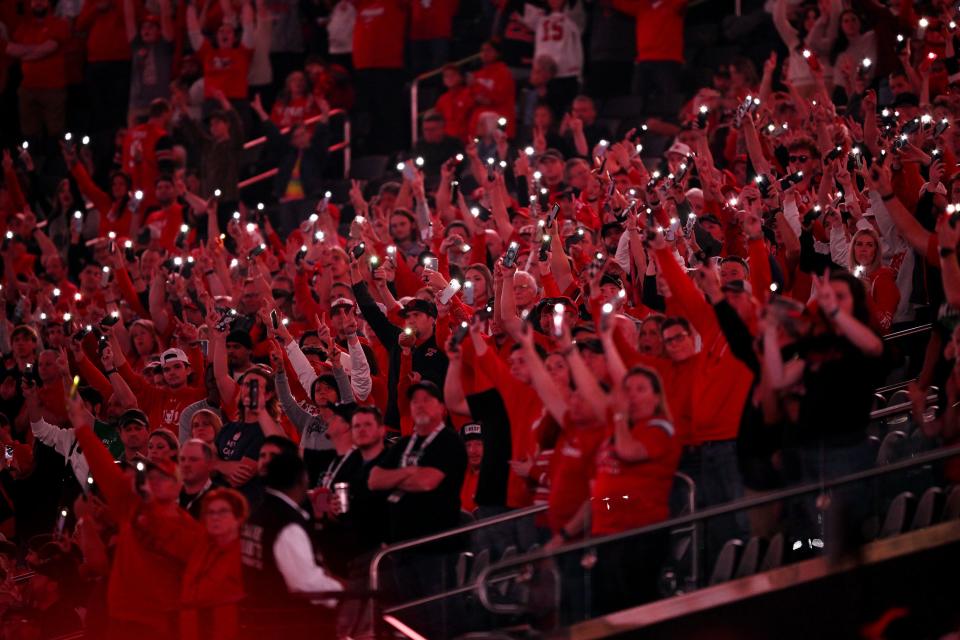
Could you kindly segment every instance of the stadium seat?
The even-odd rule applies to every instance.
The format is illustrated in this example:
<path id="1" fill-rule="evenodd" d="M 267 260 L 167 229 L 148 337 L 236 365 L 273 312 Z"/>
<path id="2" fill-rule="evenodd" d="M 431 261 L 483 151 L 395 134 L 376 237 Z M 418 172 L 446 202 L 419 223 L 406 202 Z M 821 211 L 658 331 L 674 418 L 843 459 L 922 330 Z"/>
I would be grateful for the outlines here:
<path id="1" fill-rule="evenodd" d="M 489 549 L 485 549 L 475 554 L 469 574 L 468 582 L 473 583 L 478 578 L 480 574 L 490 563 L 490 553 Z"/>
<path id="2" fill-rule="evenodd" d="M 457 588 L 465 584 L 471 559 L 473 558 L 473 554 L 470 552 L 463 552 L 458 555 L 455 570 L 455 579 Z"/>
<path id="3" fill-rule="evenodd" d="M 879 539 L 891 538 L 904 532 L 907 526 L 910 521 L 915 504 L 915 496 L 910 492 L 902 492 L 894 498 L 889 507 L 878 535 Z"/>
<path id="4" fill-rule="evenodd" d="M 943 491 L 938 487 L 929 487 L 923 494 L 918 504 L 911 523 L 910 530 L 917 530 L 934 524 L 937 514 L 942 510 L 945 499 Z"/>
<path id="5" fill-rule="evenodd" d="M 753 575 L 757 572 L 760 565 L 761 558 L 767 546 L 766 541 L 762 538 L 754 536 L 749 539 L 742 552 L 739 564 L 733 578 L 739 578 Z"/>
<path id="6" fill-rule="evenodd" d="M 960 519 L 960 485 L 954 485 L 949 491 L 946 498 L 941 516 L 940 521 L 945 522 L 953 520 Z"/>
<path id="7" fill-rule="evenodd" d="M 909 392 L 905 389 L 899 389 L 891 394 L 886 406 L 889 407 L 910 402 L 910 397 Z"/>
<path id="8" fill-rule="evenodd" d="M 763 559 L 758 568 L 759 572 L 763 572 L 778 568 L 783 564 L 785 541 L 783 533 L 778 533 L 770 539 L 765 553 Z"/>
<path id="9" fill-rule="evenodd" d="M 733 576 L 743 549 L 743 542 L 738 539 L 731 539 L 725 543 L 714 565 L 713 571 L 708 583 L 711 586 L 723 583 L 730 580 Z"/>
<path id="10" fill-rule="evenodd" d="M 903 431 L 896 430 L 888 433 L 883 439 L 877 454 L 876 465 L 883 465 L 891 463 L 899 457 L 902 446 L 902 442 L 906 437 Z"/>

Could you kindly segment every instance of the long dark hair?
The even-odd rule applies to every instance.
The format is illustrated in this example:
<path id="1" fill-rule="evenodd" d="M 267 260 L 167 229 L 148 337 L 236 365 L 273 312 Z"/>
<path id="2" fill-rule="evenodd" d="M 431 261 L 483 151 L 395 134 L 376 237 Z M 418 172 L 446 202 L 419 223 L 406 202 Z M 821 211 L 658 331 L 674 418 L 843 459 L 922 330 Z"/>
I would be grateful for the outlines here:
<path id="1" fill-rule="evenodd" d="M 837 281 L 846 283 L 850 291 L 853 302 L 853 316 L 859 321 L 865 325 L 870 327 L 870 314 L 867 299 L 867 292 L 862 280 L 847 271 L 838 270 L 830 273 L 829 282 Z"/>
<path id="2" fill-rule="evenodd" d="M 836 39 L 830 51 L 829 56 L 830 63 L 835 64 L 838 56 L 845 51 L 846 51 L 850 44 L 850 40 L 841 28 L 839 28 Z M 843 17 L 848 14 L 852 14 L 856 16 L 860 22 L 861 27 L 860 32 L 861 34 L 865 32 L 865 25 L 863 17 L 858 13 L 852 9 L 847 9 L 841 12 L 839 20 L 842 24 Z"/>

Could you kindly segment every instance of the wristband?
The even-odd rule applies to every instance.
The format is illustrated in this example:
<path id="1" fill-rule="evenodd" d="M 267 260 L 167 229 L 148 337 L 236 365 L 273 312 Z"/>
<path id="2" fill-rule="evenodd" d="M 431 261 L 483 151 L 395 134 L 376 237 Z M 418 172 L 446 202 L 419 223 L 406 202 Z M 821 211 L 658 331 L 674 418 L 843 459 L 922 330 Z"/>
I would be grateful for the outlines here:
<path id="1" fill-rule="evenodd" d="M 563 527 L 558 530 L 558 535 L 565 541 L 569 541 L 572 537 Z"/>
<path id="2" fill-rule="evenodd" d="M 108 377 L 119 372 L 116 370 L 118 369 L 114 368 L 104 372 L 104 376 Z"/>
<path id="3" fill-rule="evenodd" d="M 204 272 L 204 275 L 207 276 L 213 275 L 215 272 L 216 271 L 212 269 Z"/>
<path id="4" fill-rule="evenodd" d="M 896 197 L 895 193 L 891 192 L 890 194 L 882 195 L 881 196 L 882 201 L 887 202 L 895 198 Z"/>
<path id="5" fill-rule="evenodd" d="M 956 252 L 955 248 L 945 247 L 939 247 L 939 254 L 940 258 L 947 258 L 955 254 Z"/>

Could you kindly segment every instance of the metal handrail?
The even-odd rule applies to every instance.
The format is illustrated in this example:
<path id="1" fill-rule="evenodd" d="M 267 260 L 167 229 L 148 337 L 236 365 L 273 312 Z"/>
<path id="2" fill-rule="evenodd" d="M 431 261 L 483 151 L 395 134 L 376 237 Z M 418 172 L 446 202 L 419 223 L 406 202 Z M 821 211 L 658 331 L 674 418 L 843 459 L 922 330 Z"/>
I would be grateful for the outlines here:
<path id="1" fill-rule="evenodd" d="M 352 133 L 350 118 L 345 117 L 343 126 L 344 140 L 328 147 L 328 153 L 344 150 L 344 180 L 349 178 L 352 159 L 351 137 Z M 280 170 L 275 167 L 238 182 L 238 187 L 242 189 L 274 177 Z M 267 136 L 260 136 L 244 143 L 244 150 L 252 149 L 263 144 L 267 141 Z M 320 121 L 324 116 L 318 115 L 307 119 L 302 123 L 308 126 Z M 344 109 L 335 109 L 328 112 L 327 116 L 348 115 Z M 281 135 L 287 135 L 293 127 L 286 127 L 280 130 Z"/>
<path id="2" fill-rule="evenodd" d="M 444 67 L 452 64 L 459 66 L 480 58 L 479 52 L 458 60 L 448 63 L 442 66 L 426 72 L 422 73 L 414 78 L 411 83 L 410 92 L 411 132 L 411 148 L 416 145 L 418 138 L 419 112 L 418 95 L 419 97 L 419 83 L 423 81 L 436 76 L 442 74 Z"/>
<path id="3" fill-rule="evenodd" d="M 932 329 L 932 324 L 927 323 L 887 334 L 882 338 L 886 341 L 890 341 L 905 337 L 912 335 L 928 332 Z"/>
<path id="4" fill-rule="evenodd" d="M 547 509 L 547 505 L 538 505 L 532 507 L 511 511 L 501 515 L 476 521 L 472 523 L 424 537 L 406 541 L 385 547 L 378 552 L 371 561 L 370 574 L 370 586 L 371 590 L 379 589 L 379 566 L 385 557 L 393 553 L 450 538 L 491 526 L 515 520 L 526 516 L 543 512 Z M 870 415 L 871 421 L 903 413 L 910 413 L 913 408 L 912 403 L 906 402 L 873 411 Z M 927 402 L 936 401 L 936 395 L 927 395 Z"/>
<path id="5" fill-rule="evenodd" d="M 326 115 L 320 114 L 307 118 L 301 124 L 305 126 L 310 126 L 319 122 L 326 117 L 328 120 L 334 116 L 347 115 L 346 109 L 334 109 L 329 111 Z M 266 143 L 269 138 L 265 135 L 246 141 L 243 146 L 244 150 L 248 150 Z M 287 135 L 293 129 L 293 125 L 279 129 L 281 135 Z"/>
<path id="6" fill-rule="evenodd" d="M 514 609 L 507 609 L 491 601 L 487 588 L 490 574 L 511 567 L 549 559 L 559 554 L 585 550 L 605 544 L 629 539 L 657 531 L 664 530 L 766 505 L 807 494 L 888 474 L 934 463 L 960 454 L 960 445 L 946 447 L 905 460 L 876 467 L 837 478 L 812 482 L 795 487 L 748 496 L 732 502 L 636 529 L 571 543 L 552 550 L 540 550 L 502 560 L 483 569 L 477 577 L 476 584 L 478 599 L 488 611 L 495 613 L 515 613 Z"/>
<path id="7" fill-rule="evenodd" d="M 490 526 L 542 511 L 546 509 L 546 505 L 511 512 L 494 518 L 482 520 L 463 527 L 416 540 L 407 541 L 381 550 L 371 563 L 371 590 L 375 590 L 379 585 L 378 566 L 383 557 L 393 552 L 408 549 Z M 383 614 L 394 614 L 409 609 L 466 593 L 479 587 L 480 581 L 485 574 L 481 573 L 475 581 L 457 588 L 440 593 L 422 597 L 412 601 L 394 605 L 383 610 Z M 878 419 L 901 413 L 909 413 L 912 409 L 912 404 L 908 402 L 871 412 L 871 419 Z M 693 523 L 689 528 L 696 534 L 696 525 L 698 519 L 683 515 L 684 521 L 677 518 L 662 525 L 673 530 L 685 530 L 677 526 L 688 522 Z M 516 575 L 512 573 L 503 579 L 497 578 L 494 582 L 499 583 Z M 889 470 L 892 465 L 887 464 L 876 468 Z M 936 396 L 927 396 L 927 402 L 934 400 Z M 700 515 L 711 512 L 703 511 Z M 894 464 L 903 465 L 903 462 Z"/>
<path id="8" fill-rule="evenodd" d="M 385 557 L 393 553 L 415 547 L 451 538 L 483 528 L 494 525 L 512 521 L 527 516 L 545 512 L 548 507 L 546 503 L 512 511 L 496 516 L 484 519 L 452 529 L 443 531 L 432 535 L 401 542 L 388 546 L 378 551 L 371 561 L 369 573 L 370 591 L 376 591 L 380 589 L 379 578 L 379 567 Z"/>

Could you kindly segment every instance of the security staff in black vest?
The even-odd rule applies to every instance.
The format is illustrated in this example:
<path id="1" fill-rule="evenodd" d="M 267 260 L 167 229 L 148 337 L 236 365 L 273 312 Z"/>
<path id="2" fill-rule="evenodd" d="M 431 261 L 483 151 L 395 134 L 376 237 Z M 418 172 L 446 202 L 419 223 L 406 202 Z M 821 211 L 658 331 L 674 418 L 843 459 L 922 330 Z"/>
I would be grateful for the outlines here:
<path id="1" fill-rule="evenodd" d="M 244 526 L 241 534 L 244 584 L 247 596 L 241 608 L 241 620 L 249 635 L 265 640 L 269 638 L 289 638 L 291 632 L 303 630 L 315 634 L 323 628 L 334 630 L 335 618 L 333 608 L 337 602 L 324 599 L 316 606 L 295 593 L 341 591 L 343 586 L 318 563 L 308 534 L 310 515 L 299 507 L 306 497 L 307 475 L 302 458 L 290 452 L 284 452 L 273 458 L 267 466 L 265 495 L 263 501 Z"/>

